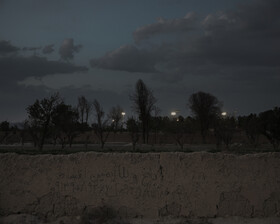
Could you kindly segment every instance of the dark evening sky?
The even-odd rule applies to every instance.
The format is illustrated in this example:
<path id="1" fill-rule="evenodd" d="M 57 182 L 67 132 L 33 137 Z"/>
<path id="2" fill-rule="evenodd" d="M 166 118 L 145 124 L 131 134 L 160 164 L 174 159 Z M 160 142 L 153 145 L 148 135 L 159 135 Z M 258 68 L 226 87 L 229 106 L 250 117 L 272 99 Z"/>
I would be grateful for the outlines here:
<path id="1" fill-rule="evenodd" d="M 84 95 L 90 100 L 98 99 L 106 111 L 119 103 L 129 115 L 131 110 L 129 95 L 133 90 L 136 81 L 140 78 L 152 89 L 161 109 L 161 115 L 167 115 L 176 108 L 183 115 L 191 115 L 186 105 L 189 97 L 193 92 L 202 91 L 211 93 L 224 103 L 223 109 L 232 114 L 236 110 L 238 115 L 256 113 L 279 106 L 280 85 L 280 0 L 274 0 L 122 0 L 0 0 L 0 91 L 0 120 L 21 121 L 27 118 L 25 108 L 36 100 L 58 91 L 66 102 L 75 105 L 79 96 Z"/>

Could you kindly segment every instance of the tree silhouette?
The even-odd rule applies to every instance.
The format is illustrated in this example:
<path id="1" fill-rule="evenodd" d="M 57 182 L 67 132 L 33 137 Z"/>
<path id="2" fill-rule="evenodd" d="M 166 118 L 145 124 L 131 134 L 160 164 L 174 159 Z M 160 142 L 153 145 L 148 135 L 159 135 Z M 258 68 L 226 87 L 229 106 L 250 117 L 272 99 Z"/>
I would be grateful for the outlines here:
<path id="1" fill-rule="evenodd" d="M 1 136 L 0 141 L 1 144 L 6 142 L 7 137 L 8 138 L 10 130 L 10 123 L 8 121 L 4 121 L 0 123 L 0 130 L 3 134 L 3 136 Z"/>
<path id="2" fill-rule="evenodd" d="M 229 147 L 232 142 L 234 134 L 236 131 L 236 125 L 237 127 L 236 121 L 234 117 L 217 117 L 215 121 L 214 128 L 214 132 L 216 139 L 217 143 L 217 147 L 219 147 L 219 146 L 222 141 L 225 145 L 227 150 L 229 149 Z"/>
<path id="3" fill-rule="evenodd" d="M 77 107 L 80 119 L 80 121 L 82 124 L 85 123 L 87 124 L 88 122 L 89 116 L 93 108 L 92 107 L 92 103 L 88 101 L 85 97 L 86 96 L 80 96 L 78 99 L 78 105 Z"/>
<path id="4" fill-rule="evenodd" d="M 34 147 L 38 147 L 39 146 L 40 136 L 42 129 L 41 125 L 39 123 L 36 119 L 27 119 L 24 124 L 25 126 L 25 128 L 32 138 L 33 143 Z"/>
<path id="5" fill-rule="evenodd" d="M 27 112 L 29 116 L 29 128 L 31 132 L 34 137 L 34 139 L 37 139 L 35 144 L 39 147 L 40 151 L 41 149 L 42 151 L 45 140 L 45 139 L 48 134 L 52 120 L 53 117 L 55 112 L 58 105 L 63 103 L 63 102 L 58 93 L 57 93 L 47 98 L 43 98 L 45 99 L 39 100 L 37 99 L 34 104 L 27 107 Z"/>
<path id="6" fill-rule="evenodd" d="M 78 121 L 79 119 L 79 114 L 77 110 L 70 105 L 62 104 L 61 104 L 56 107 L 52 121 L 52 122 L 54 126 L 54 130 L 59 133 L 58 137 L 59 137 L 61 141 L 62 147 L 63 149 L 65 142 L 65 138 L 67 138 L 70 147 L 71 147 L 74 139 L 79 133 L 79 126 L 80 126 Z"/>
<path id="7" fill-rule="evenodd" d="M 270 110 L 260 113 L 259 118 L 260 116 L 261 124 L 261 131 L 264 136 L 268 139 L 273 146 L 276 151 L 279 147 L 280 143 L 280 108 L 278 107 L 276 107 L 272 110 Z"/>
<path id="8" fill-rule="evenodd" d="M 255 148 L 258 146 L 259 142 L 259 138 L 261 134 L 261 124 L 259 116 L 258 116 L 255 114 L 251 114 L 248 116 L 242 116 L 238 117 L 238 122 L 240 127 L 244 130 L 249 141 L 251 145 L 255 146 L 253 147 Z"/>
<path id="9" fill-rule="evenodd" d="M 108 137 L 109 133 L 108 126 L 107 126 L 109 119 L 105 117 L 105 113 L 99 102 L 96 100 L 94 100 L 93 105 L 95 120 L 95 121 L 92 125 L 95 135 L 97 136 L 100 141 L 102 150 L 104 147 L 104 145 Z"/>
<path id="10" fill-rule="evenodd" d="M 150 125 L 151 129 L 154 133 L 154 144 L 157 144 L 157 136 L 159 131 L 161 127 L 162 119 L 159 115 L 161 111 L 159 107 L 155 106 L 154 107 L 153 112 L 153 116 L 151 118 Z"/>
<path id="11" fill-rule="evenodd" d="M 212 95 L 209 93 L 202 92 L 199 92 L 192 94 L 189 99 L 189 106 L 196 119 L 199 121 L 200 125 L 200 131 L 202 138 L 204 144 L 206 141 L 206 136 L 211 124 L 214 122 L 215 118 L 221 114 L 221 104 L 216 97 Z"/>
<path id="12" fill-rule="evenodd" d="M 136 147 L 136 145 L 139 139 L 139 135 L 140 127 L 139 122 L 135 119 L 133 118 L 135 117 L 132 117 L 128 118 L 128 119 L 126 123 L 128 132 L 130 133 L 130 135 L 133 147 L 133 151 L 135 151 Z"/>
<path id="13" fill-rule="evenodd" d="M 155 104 L 157 100 L 156 99 L 153 95 L 152 91 L 148 88 L 147 87 L 141 79 L 139 79 L 136 84 L 135 87 L 135 92 L 130 96 L 130 100 L 131 100 L 133 104 L 132 108 L 138 115 L 142 125 L 142 135 L 143 143 L 148 143 L 149 135 L 150 123 L 149 125 L 151 118 L 151 113 L 154 109 Z"/>
<path id="14" fill-rule="evenodd" d="M 112 107 L 109 113 L 109 115 L 108 115 L 111 120 L 112 123 L 112 127 L 114 134 L 120 130 L 122 125 L 122 120 L 123 116 L 122 114 L 123 110 L 118 104 L 116 107 Z"/>
<path id="15" fill-rule="evenodd" d="M 166 126 L 166 131 L 170 133 L 171 134 L 173 138 L 180 147 L 182 149 L 183 149 L 185 141 L 185 135 L 187 131 L 187 127 L 183 117 L 181 116 L 177 117 L 179 118 L 173 118 L 169 120 L 169 123 L 167 127 Z"/>
<path id="16" fill-rule="evenodd" d="M 93 110 L 93 106 L 92 102 L 91 102 L 84 97 L 86 96 L 82 96 L 78 97 L 78 103 L 77 108 L 79 115 L 79 119 L 80 123 L 79 128 L 82 133 L 84 133 L 85 140 L 84 138 L 85 147 L 87 148 L 88 146 L 89 139 L 91 134 L 90 131 L 91 129 L 88 123 L 88 120 Z"/>

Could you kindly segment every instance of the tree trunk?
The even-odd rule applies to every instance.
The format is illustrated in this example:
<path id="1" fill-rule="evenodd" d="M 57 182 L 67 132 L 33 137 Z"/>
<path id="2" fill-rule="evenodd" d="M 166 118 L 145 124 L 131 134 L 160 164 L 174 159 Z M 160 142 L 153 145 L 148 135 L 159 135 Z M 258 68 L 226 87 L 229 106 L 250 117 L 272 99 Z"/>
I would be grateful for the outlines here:
<path id="1" fill-rule="evenodd" d="M 206 131 L 205 130 L 201 130 L 201 135 L 203 144 L 206 144 Z"/>
<path id="2" fill-rule="evenodd" d="M 50 119 L 49 117 L 44 126 L 44 128 L 41 140 L 39 147 L 39 150 L 42 151 L 45 139 L 47 132 L 48 127 L 50 120 Z"/>
<path id="3" fill-rule="evenodd" d="M 143 144 L 146 144 L 146 129 L 144 124 L 143 122 L 142 128 L 143 126 L 142 134 L 142 138 Z"/>
<path id="4" fill-rule="evenodd" d="M 73 139 L 74 138 L 70 138 L 69 143 L 69 147 L 71 148 L 72 147 Z"/>
<path id="5" fill-rule="evenodd" d="M 135 152 L 136 145 L 137 144 L 133 142 L 133 151 Z"/>
<path id="6" fill-rule="evenodd" d="M 101 141 L 101 147 L 103 150 L 105 143 L 104 141 Z"/>

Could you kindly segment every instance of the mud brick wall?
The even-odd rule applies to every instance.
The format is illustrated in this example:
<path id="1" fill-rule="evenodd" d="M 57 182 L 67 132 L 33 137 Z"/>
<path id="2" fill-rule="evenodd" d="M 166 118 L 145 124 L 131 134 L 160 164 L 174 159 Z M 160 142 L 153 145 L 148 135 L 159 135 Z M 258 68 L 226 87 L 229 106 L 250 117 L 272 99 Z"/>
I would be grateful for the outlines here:
<path id="1" fill-rule="evenodd" d="M 280 153 L 269 153 L 239 156 L 235 155 L 218 153 L 214 154 L 201 152 L 203 153 L 149 153 L 145 154 L 131 153 L 80 153 L 68 155 L 28 155 L 0 154 L 0 215 L 5 216 L 10 214 L 27 213 L 49 218 L 79 214 L 94 208 L 105 206 L 113 209 L 118 215 L 128 218 L 138 217 L 151 218 L 156 218 L 168 216 L 177 217 L 181 216 L 192 217 L 223 217 L 227 216 L 260 217 L 276 216 L 280 214 Z"/>

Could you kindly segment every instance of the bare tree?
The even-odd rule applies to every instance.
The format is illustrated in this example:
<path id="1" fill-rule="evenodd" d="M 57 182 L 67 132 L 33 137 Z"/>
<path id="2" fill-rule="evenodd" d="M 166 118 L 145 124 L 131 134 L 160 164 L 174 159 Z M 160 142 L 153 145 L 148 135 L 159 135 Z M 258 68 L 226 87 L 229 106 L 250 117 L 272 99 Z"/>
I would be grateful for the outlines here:
<path id="1" fill-rule="evenodd" d="M 71 148 L 74 138 L 78 136 L 79 132 L 79 128 L 80 123 L 78 121 L 79 115 L 75 107 L 74 109 L 71 105 L 61 104 L 57 106 L 55 115 L 54 115 L 53 119 L 54 131 L 58 133 L 57 137 L 61 140 L 62 148 L 64 148 L 66 141 L 66 137 Z"/>
<path id="2" fill-rule="evenodd" d="M 4 121 L 0 123 L 0 129 L 1 135 L 3 132 L 3 136 L 0 137 L 0 142 L 1 144 L 6 142 L 7 139 L 9 135 L 10 131 L 10 123 L 8 121 Z"/>
<path id="3" fill-rule="evenodd" d="M 39 122 L 34 119 L 27 119 L 25 122 L 25 127 L 27 131 L 30 135 L 32 137 L 33 145 L 35 148 L 39 146 L 40 135 L 41 129 L 42 129 L 40 124 L 39 123 Z"/>
<path id="4" fill-rule="evenodd" d="M 280 108 L 278 107 L 276 107 L 272 110 L 265 111 L 259 114 L 260 119 L 261 123 L 261 132 L 270 142 L 273 146 L 275 150 L 279 150 L 280 142 Z"/>
<path id="5" fill-rule="evenodd" d="M 200 124 L 200 130 L 203 142 L 205 143 L 206 141 L 206 137 L 208 130 L 210 126 L 215 120 L 215 118 L 221 114 L 221 104 L 216 97 L 212 95 L 209 93 L 202 92 L 199 92 L 192 94 L 189 99 L 189 106 L 192 112 L 193 113 Z"/>
<path id="6" fill-rule="evenodd" d="M 175 140 L 176 144 L 178 144 L 183 151 L 183 146 L 184 148 L 186 134 L 188 130 L 188 128 L 184 119 L 182 116 L 180 116 L 177 118 L 168 119 L 168 122 L 166 122 L 165 127 L 165 132 L 170 133 L 174 140 Z"/>
<path id="7" fill-rule="evenodd" d="M 161 117 L 159 117 L 159 115 L 161 111 L 159 107 L 155 106 L 153 110 L 154 113 L 152 118 L 151 119 L 151 123 L 152 129 L 154 132 L 154 144 L 157 144 L 157 135 L 160 128 L 161 121 Z"/>
<path id="8" fill-rule="evenodd" d="M 45 139 L 48 134 L 53 117 L 57 106 L 61 104 L 63 102 L 58 93 L 57 93 L 48 98 L 45 98 L 41 100 L 36 100 L 34 104 L 27 107 L 27 110 L 29 117 L 30 128 L 36 131 L 31 131 L 35 134 L 36 133 L 38 143 L 39 149 L 42 150 L 45 140 Z"/>
<path id="9" fill-rule="evenodd" d="M 135 93 L 134 93 L 130 96 L 130 100 L 131 100 L 133 104 L 132 108 L 139 116 L 142 126 L 142 135 L 143 143 L 148 143 L 150 126 L 151 114 L 155 107 L 156 99 L 153 95 L 152 91 L 148 88 L 147 87 L 141 79 L 139 79 L 136 84 L 135 87 Z"/>
<path id="10" fill-rule="evenodd" d="M 217 150 L 219 147 L 221 142 L 223 142 L 225 144 L 226 148 L 226 150 L 229 150 L 229 147 L 232 142 L 235 131 L 236 133 L 236 128 L 237 124 L 235 118 L 233 117 L 219 117 L 215 119 L 214 132 L 216 139 Z"/>
<path id="11" fill-rule="evenodd" d="M 80 96 L 78 99 L 78 103 L 77 108 L 79 115 L 79 119 L 81 124 L 80 126 L 80 130 L 83 134 L 84 132 L 85 142 L 85 147 L 87 148 L 91 133 L 90 132 L 90 128 L 88 124 L 88 120 L 90 115 L 91 115 L 93 108 L 93 104 L 84 97 L 86 96 Z"/>
<path id="12" fill-rule="evenodd" d="M 84 96 L 80 96 L 78 99 L 78 106 L 77 106 L 79 114 L 80 120 L 82 124 L 84 123 L 88 123 L 88 119 L 90 114 L 92 110 L 92 103 L 87 100 Z"/>
<path id="13" fill-rule="evenodd" d="M 128 119 L 126 123 L 127 125 L 127 129 L 130 134 L 131 139 L 133 147 L 133 151 L 135 151 L 137 142 L 138 142 L 139 138 L 139 122 L 135 119 L 132 117 L 128 118 Z"/>
<path id="14" fill-rule="evenodd" d="M 104 145 L 108 137 L 109 133 L 107 126 L 109 119 L 105 117 L 105 113 L 99 102 L 96 100 L 94 100 L 93 105 L 95 119 L 95 123 L 92 125 L 94 132 L 100 141 L 102 150 L 104 147 Z"/>
<path id="15" fill-rule="evenodd" d="M 120 130 L 120 129 L 122 125 L 122 120 L 123 116 L 122 114 L 123 110 L 118 104 L 116 107 L 112 107 L 109 113 L 109 115 L 108 115 L 112 122 L 112 127 L 114 134 L 119 130 Z"/>
<path id="16" fill-rule="evenodd" d="M 254 114 L 251 114 L 247 116 L 239 116 L 238 119 L 239 126 L 244 130 L 249 141 L 251 145 L 253 145 L 256 149 L 259 144 L 259 140 L 261 133 L 261 121 L 258 115 Z"/>

